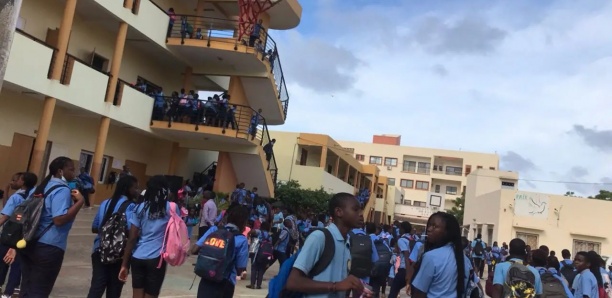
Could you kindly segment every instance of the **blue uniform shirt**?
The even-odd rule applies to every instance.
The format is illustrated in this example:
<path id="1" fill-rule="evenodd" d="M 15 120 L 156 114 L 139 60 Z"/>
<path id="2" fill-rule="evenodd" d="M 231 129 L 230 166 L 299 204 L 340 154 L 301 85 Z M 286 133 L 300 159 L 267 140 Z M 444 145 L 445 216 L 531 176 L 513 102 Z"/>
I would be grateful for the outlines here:
<path id="1" fill-rule="evenodd" d="M 107 199 L 101 203 L 100 207 L 92 223 L 92 229 L 98 229 L 98 230 L 102 228 L 102 221 L 105 215 L 110 203 L 111 199 Z M 130 220 L 137 204 L 133 203 L 127 207 L 125 214 L 128 222 L 127 225 L 128 231 L 131 227 Z M 115 206 L 113 212 L 110 214 L 116 213 L 124 202 L 128 199 L 123 195 L 119 200 Z M 94 253 L 99 246 L 100 239 L 100 235 L 98 233 L 94 240 L 93 249 Z"/>
<path id="2" fill-rule="evenodd" d="M 53 218 L 67 214 L 67 212 L 73 204 L 71 197 L 71 190 L 67 187 L 58 187 L 45 198 L 45 205 L 42 211 L 38 228 L 37 235 L 41 235 L 46 228 L 50 226 L 48 230 L 39 240 L 40 243 L 55 246 L 63 250 L 66 250 L 67 244 L 67 238 L 74 221 L 71 221 L 60 226 L 55 225 L 53 222 Z M 66 182 L 57 178 L 51 178 L 44 191 L 45 193 L 52 187 L 56 185 L 61 185 L 68 186 Z"/>
<path id="3" fill-rule="evenodd" d="M 136 247 L 133 252 L 132 257 L 139 259 L 146 260 L 155 259 L 160 257 L 164 239 L 166 228 L 170 218 L 169 210 L 170 206 L 169 202 L 166 203 L 166 217 L 155 219 L 150 219 L 148 212 L 141 213 L 144 207 L 145 203 L 143 202 L 134 207 L 134 212 L 131 216 L 129 223 L 134 226 L 140 229 L 140 236 Z M 180 209 L 177 204 L 176 213 L 181 215 Z"/>
<path id="4" fill-rule="evenodd" d="M 424 293 L 430 298 L 448 298 L 457 297 L 456 287 L 457 283 L 457 265 L 454 251 L 451 244 L 448 244 L 439 248 L 431 250 L 423 254 L 420 268 L 412 282 L 412 286 Z M 472 269 L 470 261 L 466 256 L 463 256 L 464 266 L 464 284 L 467 285 L 471 268 Z"/>
<path id="5" fill-rule="evenodd" d="M 5 205 L 0 213 L 4 215 L 6 215 L 10 217 L 13 213 L 15 208 L 25 200 L 24 198 L 25 190 L 19 190 L 16 192 L 8 198 L 6 205 Z M 34 189 L 32 189 L 29 194 L 25 196 L 26 198 L 34 192 Z"/>

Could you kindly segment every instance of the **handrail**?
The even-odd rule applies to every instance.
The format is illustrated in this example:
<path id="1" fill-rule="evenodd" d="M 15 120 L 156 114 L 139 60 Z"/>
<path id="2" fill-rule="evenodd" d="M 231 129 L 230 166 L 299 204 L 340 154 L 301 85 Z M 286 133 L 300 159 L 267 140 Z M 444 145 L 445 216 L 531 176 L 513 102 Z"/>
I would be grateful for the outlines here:
<path id="1" fill-rule="evenodd" d="M 26 37 L 27 37 L 40 44 L 53 50 L 57 50 L 58 49 L 48 44 L 44 41 L 28 33 L 21 29 L 17 28 L 16 27 L 15 31 Z"/>
<path id="2" fill-rule="evenodd" d="M 167 14 L 168 12 L 165 10 L 154 1 L 153 0 L 149 0 L 153 5 L 163 12 Z"/>
<path id="3" fill-rule="evenodd" d="M 204 170 L 200 172 L 200 174 L 204 174 L 215 165 L 217 165 L 217 161 L 213 161 L 212 163 L 207 166 Z"/>
<path id="4" fill-rule="evenodd" d="M 287 89 L 280 57 L 276 48 L 276 42 L 270 36 L 269 38 L 275 46 L 274 52 L 274 60 L 270 61 L 272 68 L 272 75 L 274 76 L 277 86 L 278 90 L 279 100 L 283 105 L 284 119 L 286 120 L 287 116 L 289 99 L 289 95 Z"/>

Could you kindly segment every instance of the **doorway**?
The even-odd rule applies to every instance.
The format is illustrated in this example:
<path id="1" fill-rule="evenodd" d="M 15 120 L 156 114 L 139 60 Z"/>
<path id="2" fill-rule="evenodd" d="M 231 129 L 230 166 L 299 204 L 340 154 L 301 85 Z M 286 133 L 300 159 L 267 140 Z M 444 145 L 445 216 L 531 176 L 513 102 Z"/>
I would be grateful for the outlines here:
<path id="1" fill-rule="evenodd" d="M 109 60 L 102 56 L 95 53 L 91 53 L 93 54 L 91 61 L 91 67 L 101 72 L 106 72 L 108 65 Z"/>

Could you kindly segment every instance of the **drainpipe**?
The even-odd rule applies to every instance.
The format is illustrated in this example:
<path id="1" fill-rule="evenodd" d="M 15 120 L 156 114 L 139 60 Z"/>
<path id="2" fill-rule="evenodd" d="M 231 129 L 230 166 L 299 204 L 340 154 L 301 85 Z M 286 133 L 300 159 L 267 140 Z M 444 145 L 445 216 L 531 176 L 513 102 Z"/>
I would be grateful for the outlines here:
<path id="1" fill-rule="evenodd" d="M 0 90 L 1 90 L 5 74 L 14 34 L 22 1 L 20 0 L 0 0 Z"/>

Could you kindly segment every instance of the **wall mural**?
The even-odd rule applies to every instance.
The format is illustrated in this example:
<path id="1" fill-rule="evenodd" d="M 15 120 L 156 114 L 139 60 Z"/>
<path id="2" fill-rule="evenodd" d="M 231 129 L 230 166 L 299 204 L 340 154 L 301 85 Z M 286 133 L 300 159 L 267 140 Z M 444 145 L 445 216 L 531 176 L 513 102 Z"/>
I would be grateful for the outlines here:
<path id="1" fill-rule="evenodd" d="M 533 217 L 543 219 L 548 219 L 549 207 L 550 204 L 548 195 L 542 194 L 526 193 L 522 192 L 518 192 L 515 194 L 514 205 L 514 214 L 518 216 Z"/>

